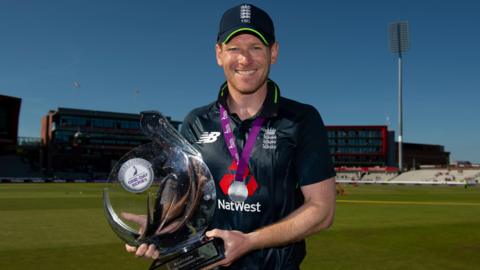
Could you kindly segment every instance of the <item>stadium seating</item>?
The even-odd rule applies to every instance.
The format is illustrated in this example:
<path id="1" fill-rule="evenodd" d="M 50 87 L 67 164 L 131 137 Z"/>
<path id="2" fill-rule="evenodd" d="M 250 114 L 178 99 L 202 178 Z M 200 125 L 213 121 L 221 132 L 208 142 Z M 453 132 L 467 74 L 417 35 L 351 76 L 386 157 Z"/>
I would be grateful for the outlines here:
<path id="1" fill-rule="evenodd" d="M 420 170 L 409 171 L 404 173 L 392 179 L 394 181 L 400 182 L 407 181 L 414 181 L 438 183 L 463 183 L 467 180 L 474 179 L 480 175 L 480 170 L 474 169 L 463 170 L 461 169 L 424 169 Z"/>
<path id="2" fill-rule="evenodd" d="M 387 172 L 369 172 L 364 175 L 363 176 L 361 180 L 364 181 L 388 181 L 397 176 L 397 173 Z"/>
<path id="3" fill-rule="evenodd" d="M 336 181 L 339 182 L 378 183 L 407 184 L 456 184 L 480 184 L 480 168 L 456 169 L 428 169 L 424 169 L 408 171 L 399 175 L 397 172 L 381 171 L 337 171 Z"/>
<path id="4" fill-rule="evenodd" d="M 16 155 L 0 155 L 0 165 L 1 163 L 0 177 L 16 177 L 20 176 L 25 177 L 41 177 L 41 173 L 37 171 L 32 170 L 32 168 L 27 162 L 22 160 L 22 158 Z"/>
<path id="5" fill-rule="evenodd" d="M 359 181 L 361 177 L 361 174 L 358 172 L 337 172 L 336 175 L 336 180 L 345 181 L 345 180 L 350 181 Z"/>

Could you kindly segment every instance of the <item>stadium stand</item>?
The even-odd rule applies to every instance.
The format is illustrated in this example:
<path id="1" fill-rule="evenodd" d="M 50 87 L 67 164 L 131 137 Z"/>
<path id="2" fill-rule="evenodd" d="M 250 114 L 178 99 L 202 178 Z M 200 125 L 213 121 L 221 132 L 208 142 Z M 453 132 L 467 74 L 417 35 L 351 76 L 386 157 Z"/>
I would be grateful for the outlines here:
<path id="1" fill-rule="evenodd" d="M 363 182 L 368 183 L 379 182 L 383 182 L 388 181 L 398 175 L 398 169 L 391 167 L 339 167 L 335 169 L 337 174 L 336 179 L 337 182 L 342 182 L 346 183 L 354 181 L 355 182 Z"/>
<path id="2" fill-rule="evenodd" d="M 434 182 L 435 180 L 435 175 L 439 172 L 436 170 L 431 170 L 427 169 L 429 170 L 414 170 L 405 172 L 401 174 L 393 179 L 391 180 L 400 181 L 419 181 Z"/>
<path id="3" fill-rule="evenodd" d="M 432 168 L 408 171 L 401 174 L 394 170 L 379 167 L 367 168 L 349 168 L 343 167 L 341 168 L 337 168 L 337 174 L 336 179 L 337 183 L 359 183 L 404 184 L 445 184 L 449 185 L 480 184 L 480 168 L 460 168 L 456 167 L 444 168 Z"/>
<path id="4" fill-rule="evenodd" d="M 397 173 L 387 172 L 368 172 L 363 176 L 361 180 L 364 181 L 388 181 L 397 176 Z"/>
<path id="5" fill-rule="evenodd" d="M 402 174 L 397 177 L 393 178 L 392 181 L 399 182 L 416 182 L 439 183 L 464 183 L 467 181 L 473 181 L 477 180 L 477 184 L 479 179 L 475 179 L 480 176 L 480 169 L 423 169 L 421 170 L 409 171 Z"/>
<path id="6" fill-rule="evenodd" d="M 0 155 L 0 177 L 4 178 L 11 177 L 17 177 L 19 176 L 32 178 L 36 177 L 40 177 L 42 176 L 40 172 L 32 170 L 32 168 L 27 161 L 23 160 L 20 156 L 15 155 Z"/>
<path id="7" fill-rule="evenodd" d="M 361 177 L 361 173 L 359 172 L 337 172 L 336 176 L 336 180 L 346 180 L 355 181 L 359 181 Z"/>

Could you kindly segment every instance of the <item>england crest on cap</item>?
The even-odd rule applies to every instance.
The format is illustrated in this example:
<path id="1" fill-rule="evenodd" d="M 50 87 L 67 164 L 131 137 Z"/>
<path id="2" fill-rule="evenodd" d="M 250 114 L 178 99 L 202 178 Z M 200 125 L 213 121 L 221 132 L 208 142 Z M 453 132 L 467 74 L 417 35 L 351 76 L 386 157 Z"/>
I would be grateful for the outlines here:
<path id="1" fill-rule="evenodd" d="M 240 6 L 240 19 L 242 23 L 250 23 L 251 15 L 251 6 L 247 4 L 245 4 Z"/>

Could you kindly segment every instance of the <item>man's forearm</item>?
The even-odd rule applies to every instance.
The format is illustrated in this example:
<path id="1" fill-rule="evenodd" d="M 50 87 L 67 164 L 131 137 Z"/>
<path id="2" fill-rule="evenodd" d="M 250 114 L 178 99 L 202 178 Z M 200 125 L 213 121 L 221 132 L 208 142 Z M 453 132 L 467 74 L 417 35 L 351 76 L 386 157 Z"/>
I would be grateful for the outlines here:
<path id="1" fill-rule="evenodd" d="M 323 183 L 320 189 L 319 193 L 326 194 L 326 196 L 320 200 L 317 198 L 306 197 L 304 204 L 285 218 L 277 223 L 259 229 L 251 233 L 247 234 L 253 249 L 259 249 L 269 247 L 286 245 L 287 244 L 298 241 L 312 234 L 329 227 L 332 223 L 335 210 L 335 188 L 333 180 L 329 179 L 333 183 Z"/>

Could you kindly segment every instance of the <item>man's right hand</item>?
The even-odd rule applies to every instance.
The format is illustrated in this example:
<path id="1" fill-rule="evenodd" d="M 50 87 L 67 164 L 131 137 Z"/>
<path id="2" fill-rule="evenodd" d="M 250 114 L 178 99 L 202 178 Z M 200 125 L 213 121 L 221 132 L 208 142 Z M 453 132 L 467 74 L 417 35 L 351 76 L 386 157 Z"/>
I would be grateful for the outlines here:
<path id="1" fill-rule="evenodd" d="M 145 244 L 141 244 L 138 248 L 134 246 L 131 246 L 125 243 L 126 251 L 130 253 L 135 253 L 135 256 L 140 257 L 150 258 L 153 259 L 157 259 L 160 255 L 158 250 L 157 250 L 155 245 L 151 244 L 149 245 Z M 146 216 L 133 214 L 131 213 L 124 212 L 120 214 L 125 220 L 133 222 L 139 224 L 140 228 L 140 233 L 144 233 L 143 232 L 146 226 Z"/>

